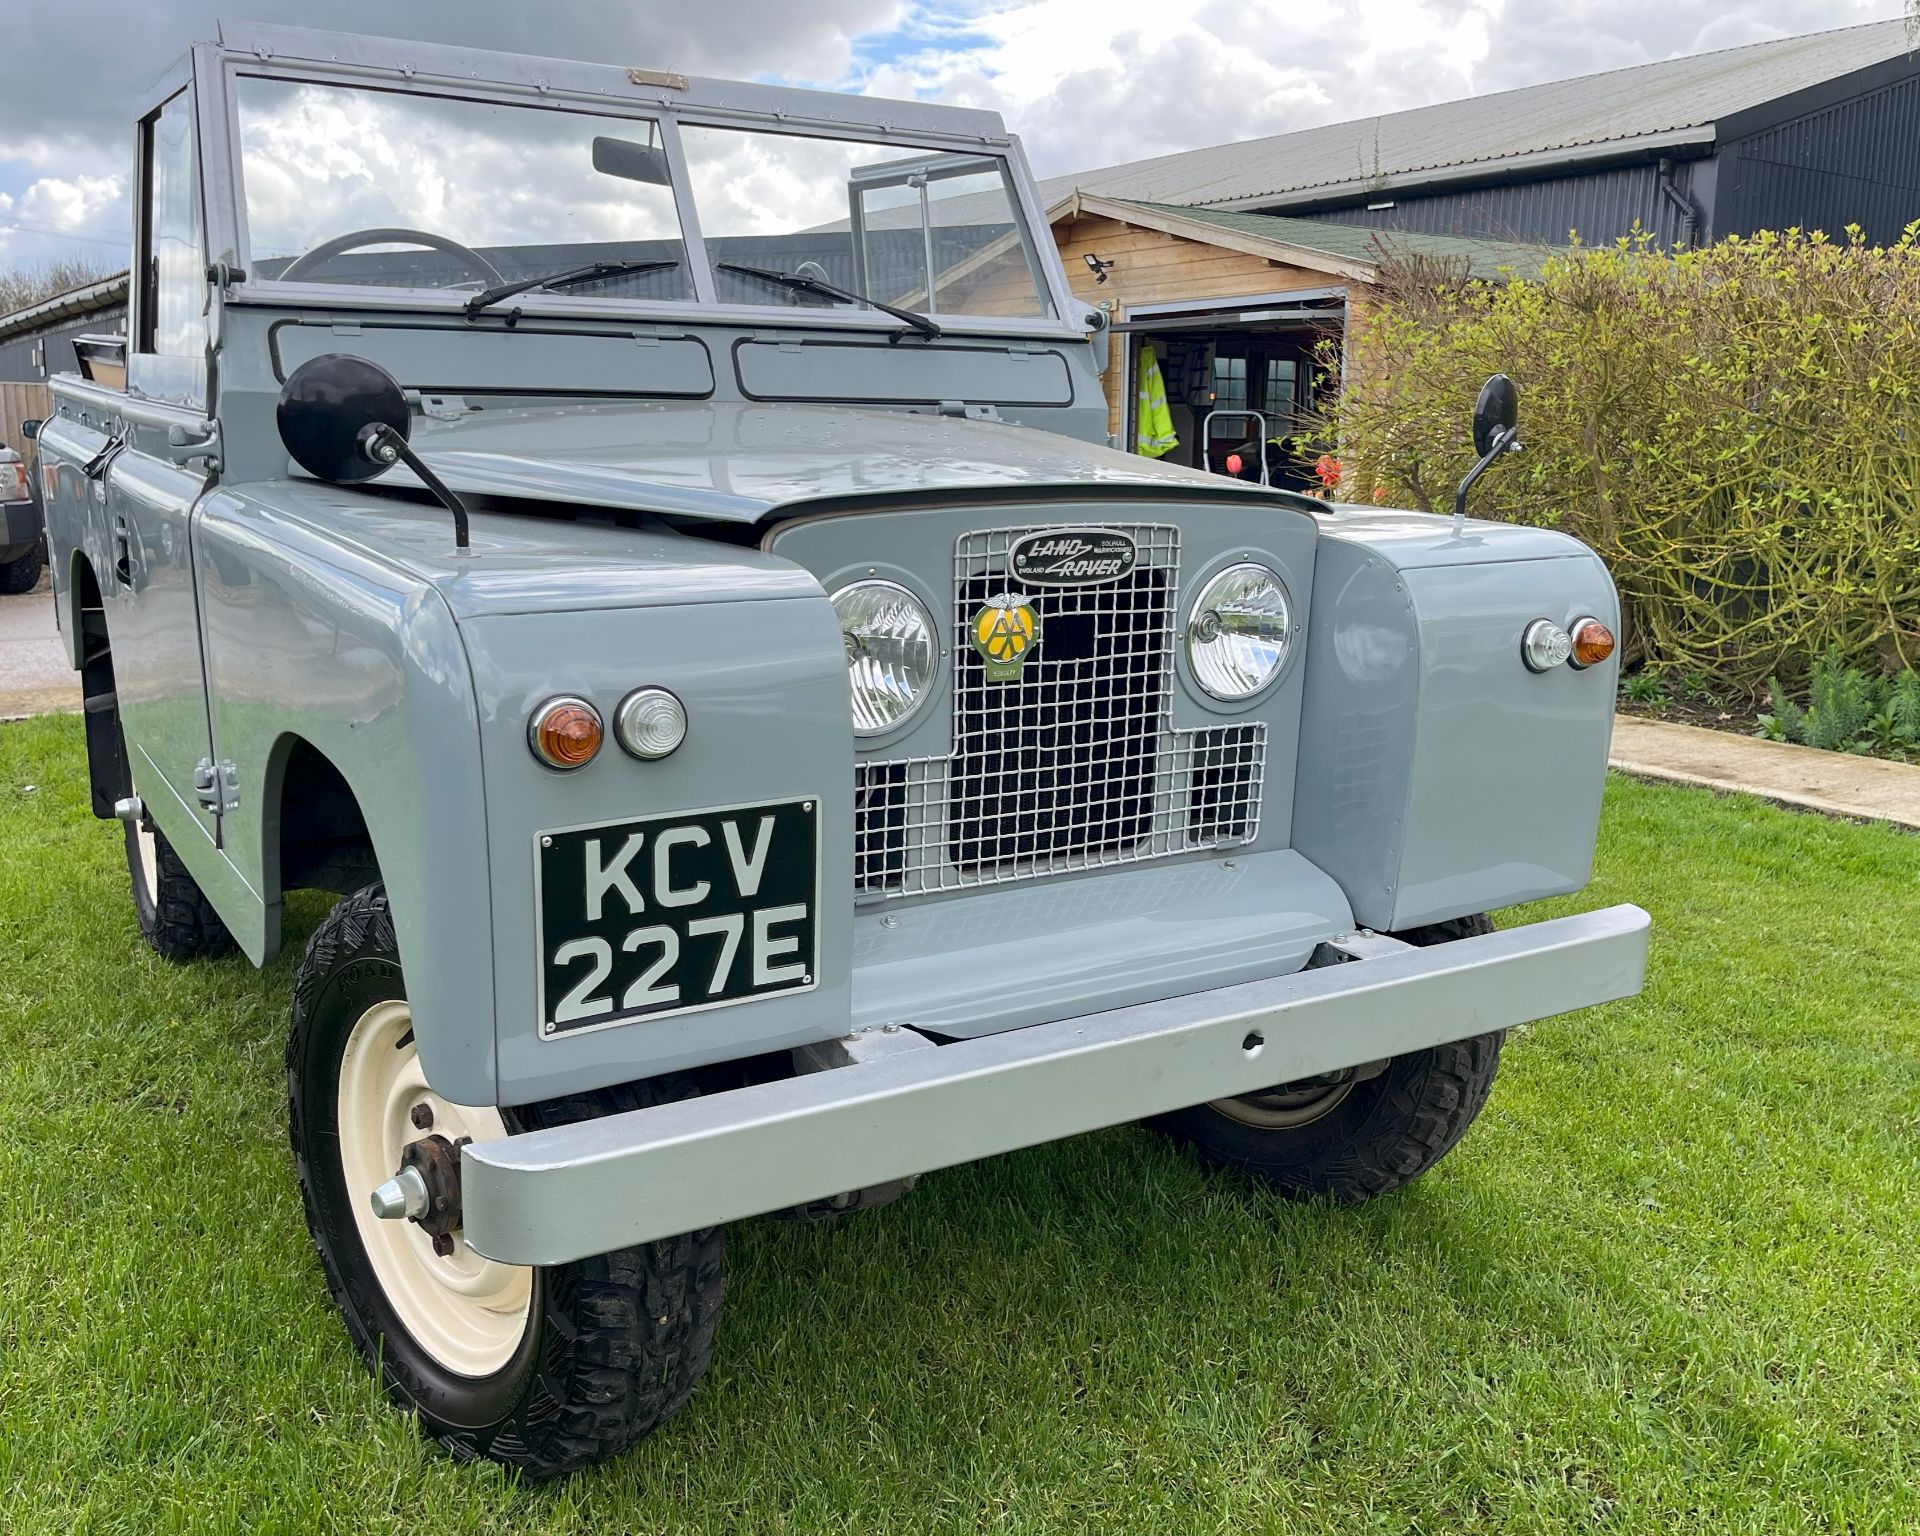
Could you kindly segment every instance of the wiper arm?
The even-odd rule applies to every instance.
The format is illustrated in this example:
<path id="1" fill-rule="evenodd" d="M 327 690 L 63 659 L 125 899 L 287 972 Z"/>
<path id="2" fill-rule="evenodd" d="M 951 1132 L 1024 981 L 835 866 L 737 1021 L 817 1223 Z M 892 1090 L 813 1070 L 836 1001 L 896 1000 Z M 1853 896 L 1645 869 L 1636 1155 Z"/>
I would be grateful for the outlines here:
<path id="1" fill-rule="evenodd" d="M 717 262 L 715 268 L 754 277 L 798 291 L 808 292 L 857 304 L 863 304 L 894 317 L 931 339 L 943 334 L 941 327 L 929 318 L 919 313 L 882 302 L 810 276 L 728 262 Z"/>
<path id="2" fill-rule="evenodd" d="M 560 272 L 496 285 L 482 290 L 467 300 L 464 307 L 469 319 L 499 301 L 526 291 L 538 288 L 561 288 L 604 277 L 670 269 L 682 265 L 677 259 L 635 259 L 597 262 Z"/>

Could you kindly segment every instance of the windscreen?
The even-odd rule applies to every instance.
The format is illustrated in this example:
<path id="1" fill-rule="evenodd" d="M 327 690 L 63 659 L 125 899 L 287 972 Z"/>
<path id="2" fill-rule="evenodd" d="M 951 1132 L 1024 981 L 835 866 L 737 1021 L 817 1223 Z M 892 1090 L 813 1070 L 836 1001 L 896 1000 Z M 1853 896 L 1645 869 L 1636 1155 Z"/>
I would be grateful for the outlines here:
<path id="1" fill-rule="evenodd" d="M 550 291 L 583 298 L 692 301 L 698 291 L 682 232 L 682 213 L 697 214 L 715 295 L 725 305 L 857 311 L 891 307 L 920 315 L 1049 318 L 1054 311 L 1004 157 L 904 149 L 897 144 L 685 123 L 677 128 L 688 180 L 676 189 L 665 123 L 584 111 L 247 74 L 236 81 L 240 169 L 254 279 L 467 292 L 544 277 L 562 278 Z M 600 261 L 645 269 L 575 278 L 578 269 Z"/>
<path id="2" fill-rule="evenodd" d="M 263 279 L 386 287 L 472 290 L 603 262 L 662 262 L 657 268 L 568 285 L 569 295 L 688 301 L 695 297 L 675 199 L 657 126 L 639 119 L 245 75 L 237 82 L 240 159 L 253 269 Z"/>
<path id="3" fill-rule="evenodd" d="M 1046 317 L 1052 314 L 1002 159 L 929 153 L 903 161 L 888 145 L 684 123 L 680 129 L 690 186 L 722 303 L 812 307 L 880 302 L 920 313 L 996 317 Z M 842 290 L 841 296 L 769 278 L 767 272 L 812 279 Z"/>

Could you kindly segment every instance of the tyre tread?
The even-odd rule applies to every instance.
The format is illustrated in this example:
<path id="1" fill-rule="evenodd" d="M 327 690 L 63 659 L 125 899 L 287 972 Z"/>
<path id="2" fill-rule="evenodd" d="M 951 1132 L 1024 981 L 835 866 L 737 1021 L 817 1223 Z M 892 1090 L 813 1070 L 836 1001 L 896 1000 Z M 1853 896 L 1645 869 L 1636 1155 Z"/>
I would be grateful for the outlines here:
<path id="1" fill-rule="evenodd" d="M 136 886 L 135 911 L 142 937 L 152 950 L 171 961 L 182 962 L 231 954 L 238 946 L 207 894 L 201 889 L 162 832 L 154 827 L 157 898 L 150 913 L 146 911 L 137 891 L 140 879 L 132 826 L 127 827 L 129 873 Z"/>

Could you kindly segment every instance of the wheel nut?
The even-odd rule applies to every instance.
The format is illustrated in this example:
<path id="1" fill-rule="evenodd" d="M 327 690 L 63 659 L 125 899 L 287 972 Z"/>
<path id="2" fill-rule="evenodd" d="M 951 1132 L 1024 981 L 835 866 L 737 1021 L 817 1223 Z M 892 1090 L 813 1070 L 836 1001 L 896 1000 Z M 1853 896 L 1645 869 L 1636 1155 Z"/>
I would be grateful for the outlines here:
<path id="1" fill-rule="evenodd" d="M 424 1101 L 415 1105 L 410 1112 L 411 1123 L 415 1128 L 424 1130 L 429 1128 L 433 1125 L 434 1119 L 432 1107 Z"/>
<path id="2" fill-rule="evenodd" d="M 443 1258 L 450 1256 L 454 1249 L 454 1241 L 451 1234 L 436 1234 L 432 1239 L 433 1248 L 436 1255 Z"/>

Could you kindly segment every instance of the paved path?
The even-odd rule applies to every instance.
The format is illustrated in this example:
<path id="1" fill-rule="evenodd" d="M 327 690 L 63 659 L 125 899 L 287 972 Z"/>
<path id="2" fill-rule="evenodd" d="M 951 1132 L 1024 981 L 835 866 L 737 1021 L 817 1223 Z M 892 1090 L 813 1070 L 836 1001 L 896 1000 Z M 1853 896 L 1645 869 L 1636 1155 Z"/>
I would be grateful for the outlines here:
<path id="1" fill-rule="evenodd" d="M 1862 820 L 1881 820 L 1920 830 L 1920 765 L 1829 752 L 1722 731 L 1620 715 L 1616 718 L 1611 757 L 1612 767 L 1638 777 L 1752 794 L 1781 804 Z"/>
<path id="2" fill-rule="evenodd" d="M 56 627 L 49 577 L 45 573 L 34 592 L 17 596 L 0 596 L 0 721 L 28 715 L 80 709 L 81 700 L 78 676 L 68 667 Z"/>

